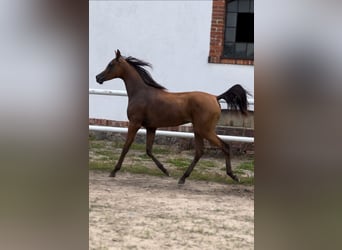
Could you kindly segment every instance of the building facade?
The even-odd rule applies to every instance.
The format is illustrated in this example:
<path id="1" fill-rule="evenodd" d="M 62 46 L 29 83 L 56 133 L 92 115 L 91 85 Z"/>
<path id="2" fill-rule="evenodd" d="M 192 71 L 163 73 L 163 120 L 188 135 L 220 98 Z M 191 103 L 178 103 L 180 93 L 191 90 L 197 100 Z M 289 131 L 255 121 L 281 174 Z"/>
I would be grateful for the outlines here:
<path id="1" fill-rule="evenodd" d="M 153 69 L 149 71 L 155 80 L 172 92 L 195 91 L 203 91 L 219 95 L 233 85 L 238 83 L 244 86 L 253 96 L 254 90 L 254 41 L 252 37 L 252 12 L 254 17 L 254 1 L 248 0 L 231 1 L 219 0 L 211 1 L 89 1 L 89 88 L 102 89 L 125 90 L 122 80 L 117 79 L 106 82 L 102 85 L 96 83 L 95 76 L 104 69 L 110 60 L 115 57 L 115 49 L 120 49 L 122 55 L 135 57 L 153 64 Z M 127 97 L 89 95 L 89 118 L 126 121 Z M 254 111 L 254 105 L 249 108 Z"/>

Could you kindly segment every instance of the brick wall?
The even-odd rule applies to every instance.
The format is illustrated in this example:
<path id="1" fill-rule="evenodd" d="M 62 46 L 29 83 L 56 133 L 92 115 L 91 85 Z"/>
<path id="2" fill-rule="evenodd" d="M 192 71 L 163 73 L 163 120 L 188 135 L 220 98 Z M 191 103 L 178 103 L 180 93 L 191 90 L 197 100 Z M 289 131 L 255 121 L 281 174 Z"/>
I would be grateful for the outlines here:
<path id="1" fill-rule="evenodd" d="M 225 15 L 225 0 L 213 0 L 212 15 L 211 29 L 210 38 L 210 46 L 209 59 L 208 61 L 212 63 L 220 63 L 221 59 L 222 50 L 223 50 L 224 37 Z"/>

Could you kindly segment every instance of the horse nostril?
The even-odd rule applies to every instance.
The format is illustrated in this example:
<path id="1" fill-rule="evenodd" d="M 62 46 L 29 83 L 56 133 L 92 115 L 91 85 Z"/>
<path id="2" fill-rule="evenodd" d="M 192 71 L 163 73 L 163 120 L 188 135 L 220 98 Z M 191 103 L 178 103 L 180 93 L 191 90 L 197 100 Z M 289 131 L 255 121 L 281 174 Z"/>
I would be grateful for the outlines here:
<path id="1" fill-rule="evenodd" d="M 102 80 L 100 75 L 97 75 L 96 77 L 96 81 L 99 83 L 103 83 L 103 80 Z"/>

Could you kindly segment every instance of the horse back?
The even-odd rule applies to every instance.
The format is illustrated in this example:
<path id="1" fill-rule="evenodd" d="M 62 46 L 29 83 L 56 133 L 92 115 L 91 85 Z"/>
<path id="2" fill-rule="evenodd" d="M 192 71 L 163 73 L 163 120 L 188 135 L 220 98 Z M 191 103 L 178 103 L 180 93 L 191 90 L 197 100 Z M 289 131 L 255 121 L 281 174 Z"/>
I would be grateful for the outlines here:
<path id="1" fill-rule="evenodd" d="M 217 121 L 220 115 L 221 111 L 216 96 L 203 92 L 193 91 L 195 92 L 166 93 L 168 94 L 160 97 L 164 100 L 160 100 L 160 104 L 155 106 L 160 106 L 168 116 L 170 120 L 183 120 L 182 124 L 189 122 L 195 123 L 194 122 L 202 120 L 204 121 L 210 119 Z"/>

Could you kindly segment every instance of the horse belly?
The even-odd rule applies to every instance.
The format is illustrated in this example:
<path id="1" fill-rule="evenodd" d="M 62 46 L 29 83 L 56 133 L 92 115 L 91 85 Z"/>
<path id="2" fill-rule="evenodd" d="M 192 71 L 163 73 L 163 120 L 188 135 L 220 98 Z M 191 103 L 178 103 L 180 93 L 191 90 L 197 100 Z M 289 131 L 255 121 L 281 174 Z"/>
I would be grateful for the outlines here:
<path id="1" fill-rule="evenodd" d="M 159 105 L 154 107 L 152 112 L 149 112 L 148 116 L 146 118 L 146 122 L 145 120 L 146 125 L 153 127 L 163 127 L 176 126 L 187 123 L 191 121 L 191 117 L 187 113 L 185 109 L 180 107 L 176 105 L 170 106 Z"/>

